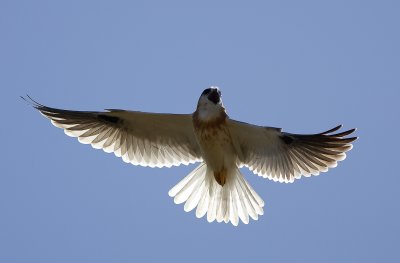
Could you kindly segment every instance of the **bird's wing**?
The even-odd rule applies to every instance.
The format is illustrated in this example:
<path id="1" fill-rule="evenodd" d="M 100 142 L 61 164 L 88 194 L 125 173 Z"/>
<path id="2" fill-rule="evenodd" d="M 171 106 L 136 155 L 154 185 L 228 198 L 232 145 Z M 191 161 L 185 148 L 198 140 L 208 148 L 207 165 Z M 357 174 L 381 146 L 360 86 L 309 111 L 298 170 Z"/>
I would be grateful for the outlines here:
<path id="1" fill-rule="evenodd" d="M 358 138 L 356 137 L 343 138 L 356 130 L 354 129 L 338 133 L 334 133 L 342 127 L 341 125 L 322 133 L 306 135 L 294 134 L 283 132 L 279 128 L 263 127 L 232 120 L 229 120 L 228 123 L 234 145 L 239 157 L 239 166 L 246 166 L 252 171 L 260 176 L 276 181 L 289 183 L 304 176 L 318 175 L 321 172 L 326 172 L 329 168 L 336 167 L 338 161 L 344 160 L 346 156 L 345 152 L 353 148 L 351 143 Z"/>
<path id="2" fill-rule="evenodd" d="M 202 161 L 200 150 L 194 135 L 193 130 L 191 115 L 187 114 L 169 114 L 147 113 L 134 111 L 116 110 L 107 110 L 107 112 L 75 111 L 65 110 L 47 107 L 32 100 L 31 102 L 35 108 L 41 112 L 44 116 L 50 119 L 53 125 L 63 129 L 66 134 L 72 137 L 77 137 L 79 141 L 84 144 L 91 144 L 93 148 L 102 149 L 106 152 L 113 152 L 117 157 L 121 157 L 125 162 L 143 166 L 158 167 L 170 167 Z"/>

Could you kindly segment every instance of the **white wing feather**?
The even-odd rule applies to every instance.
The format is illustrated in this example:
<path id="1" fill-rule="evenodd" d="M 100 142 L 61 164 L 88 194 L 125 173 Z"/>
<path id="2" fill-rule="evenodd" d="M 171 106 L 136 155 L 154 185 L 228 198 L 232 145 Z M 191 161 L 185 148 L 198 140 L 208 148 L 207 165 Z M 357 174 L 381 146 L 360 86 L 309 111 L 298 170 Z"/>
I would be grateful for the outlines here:
<path id="1" fill-rule="evenodd" d="M 240 167 L 245 166 L 260 176 L 276 181 L 288 183 L 305 176 L 317 175 L 321 172 L 326 172 L 329 168 L 336 167 L 338 161 L 344 160 L 346 156 L 345 152 L 351 150 L 352 146 L 351 142 L 357 139 L 358 137 L 342 138 L 356 131 L 353 129 L 339 133 L 331 134 L 341 128 L 341 125 L 322 133 L 307 135 L 292 134 L 283 132 L 279 128 L 263 127 L 232 120 L 228 120 L 228 124 L 235 148 L 238 153 Z"/>
<path id="2" fill-rule="evenodd" d="M 155 167 L 170 167 L 202 161 L 200 150 L 193 132 L 192 118 L 190 114 L 169 114 L 147 113 L 134 111 L 114 110 L 109 110 L 105 112 L 74 111 L 57 109 L 48 107 L 33 101 L 33 106 L 37 109 L 46 117 L 50 119 L 53 125 L 63 129 L 66 134 L 72 137 L 77 137 L 80 142 L 84 144 L 91 144 L 93 148 L 102 149 L 106 152 L 114 152 L 115 155 L 122 158 L 124 162 L 131 163 L 137 165 Z"/>

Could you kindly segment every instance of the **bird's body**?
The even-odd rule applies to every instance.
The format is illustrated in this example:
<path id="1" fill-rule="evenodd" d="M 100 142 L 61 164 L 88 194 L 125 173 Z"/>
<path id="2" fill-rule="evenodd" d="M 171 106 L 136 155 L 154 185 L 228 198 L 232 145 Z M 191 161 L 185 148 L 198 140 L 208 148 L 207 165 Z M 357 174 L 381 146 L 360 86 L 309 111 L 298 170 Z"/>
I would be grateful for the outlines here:
<path id="1" fill-rule="evenodd" d="M 346 157 L 345 152 L 352 148 L 351 142 L 358 138 L 342 138 L 355 131 L 355 129 L 335 134 L 341 125 L 320 134 L 304 135 L 286 133 L 277 128 L 257 126 L 232 120 L 227 115 L 221 100 L 221 94 L 218 88 L 211 87 L 203 92 L 199 99 L 196 110 L 193 114 L 170 114 L 152 113 L 118 110 L 108 110 L 108 112 L 86 112 L 62 110 L 48 107 L 34 102 L 34 106 L 56 126 L 64 129 L 67 135 L 78 138 L 80 142 L 90 144 L 95 148 L 102 149 L 107 152 L 112 152 L 126 162 L 138 165 L 154 167 L 169 167 L 176 165 L 202 162 L 199 166 L 170 190 L 168 194 L 174 198 L 175 203 L 185 203 L 184 211 L 190 211 L 196 208 L 196 217 L 202 217 L 207 214 L 207 221 L 230 222 L 236 226 L 240 220 L 247 224 L 250 217 L 256 220 L 263 214 L 264 202 L 248 183 L 238 168 L 245 166 L 256 174 L 276 181 L 289 183 L 304 176 L 317 175 L 328 170 Z"/>
<path id="2" fill-rule="evenodd" d="M 205 100 L 199 102 L 197 109 L 193 114 L 193 124 L 194 132 L 200 148 L 202 155 L 204 161 L 207 165 L 213 171 L 215 180 L 222 186 L 225 184 L 228 174 L 228 170 L 236 165 L 237 155 L 233 145 L 229 129 L 227 125 L 227 121 L 228 117 L 223 108 L 215 111 L 212 110 L 213 105 Z"/>

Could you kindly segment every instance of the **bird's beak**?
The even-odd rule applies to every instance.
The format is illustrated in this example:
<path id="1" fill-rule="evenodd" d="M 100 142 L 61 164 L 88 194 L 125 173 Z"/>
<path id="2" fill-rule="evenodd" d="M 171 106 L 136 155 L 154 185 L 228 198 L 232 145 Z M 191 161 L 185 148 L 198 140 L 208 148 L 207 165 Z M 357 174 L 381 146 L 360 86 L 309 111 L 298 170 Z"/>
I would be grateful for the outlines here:
<path id="1" fill-rule="evenodd" d="M 220 97 L 219 93 L 217 89 L 213 89 L 208 96 L 208 99 L 214 103 L 214 104 L 218 104 L 220 101 Z"/>

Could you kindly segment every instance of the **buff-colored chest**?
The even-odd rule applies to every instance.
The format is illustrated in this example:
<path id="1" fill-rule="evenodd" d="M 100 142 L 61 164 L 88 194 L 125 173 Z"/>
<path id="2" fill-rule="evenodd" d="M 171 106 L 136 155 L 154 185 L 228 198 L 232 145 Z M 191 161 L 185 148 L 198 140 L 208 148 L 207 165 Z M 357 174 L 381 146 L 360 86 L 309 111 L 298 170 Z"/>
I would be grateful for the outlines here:
<path id="1" fill-rule="evenodd" d="M 207 166 L 213 170 L 215 178 L 220 185 L 224 185 L 226 180 L 227 172 L 230 168 L 234 167 L 236 162 L 236 154 L 233 145 L 229 130 L 225 122 L 221 122 L 214 125 L 195 125 L 195 132 L 202 154 L 203 160 L 206 162 Z"/>

